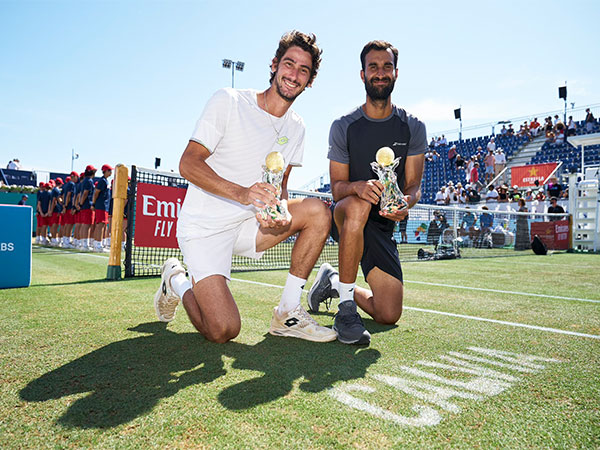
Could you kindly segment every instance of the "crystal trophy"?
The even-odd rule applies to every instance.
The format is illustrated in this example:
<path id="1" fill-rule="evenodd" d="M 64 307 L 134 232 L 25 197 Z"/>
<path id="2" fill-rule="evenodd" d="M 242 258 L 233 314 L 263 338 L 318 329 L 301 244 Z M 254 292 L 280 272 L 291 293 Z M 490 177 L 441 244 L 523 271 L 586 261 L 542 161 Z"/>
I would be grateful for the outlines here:
<path id="1" fill-rule="evenodd" d="M 268 154 L 265 160 L 265 164 L 262 168 L 262 181 L 270 184 L 274 186 L 276 190 L 275 196 L 281 201 L 282 182 L 284 173 L 284 159 L 280 152 L 275 151 Z M 291 216 L 285 204 L 285 203 L 280 202 L 274 206 L 267 205 L 258 211 L 263 220 L 273 219 L 271 220 L 290 220 Z"/>
<path id="2" fill-rule="evenodd" d="M 383 185 L 383 189 L 380 200 L 380 210 L 385 213 L 393 213 L 404 209 L 408 207 L 406 200 L 404 195 L 398 186 L 397 181 L 397 176 L 395 170 L 399 163 L 400 157 L 394 159 L 395 154 L 392 149 L 388 147 L 381 147 L 376 154 L 376 162 L 371 163 L 372 170 L 378 175 L 379 182 Z"/>

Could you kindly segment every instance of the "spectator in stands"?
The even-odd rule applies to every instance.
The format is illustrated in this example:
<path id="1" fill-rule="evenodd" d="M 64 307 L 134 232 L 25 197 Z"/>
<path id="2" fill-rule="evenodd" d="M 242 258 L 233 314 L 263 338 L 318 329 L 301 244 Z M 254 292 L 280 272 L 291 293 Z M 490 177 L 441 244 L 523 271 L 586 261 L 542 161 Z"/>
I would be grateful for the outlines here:
<path id="1" fill-rule="evenodd" d="M 471 183 L 471 172 L 474 166 L 475 162 L 475 155 L 472 155 L 469 159 L 466 166 L 465 177 L 466 182 L 467 184 Z"/>
<path id="2" fill-rule="evenodd" d="M 438 162 L 436 161 L 440 158 L 440 154 L 436 151 L 438 150 L 433 149 L 431 153 L 431 155 L 433 162 Z"/>
<path id="3" fill-rule="evenodd" d="M 448 151 L 448 158 L 451 164 L 452 163 L 453 163 L 456 156 L 458 154 L 456 149 L 456 145 L 452 145 Z"/>
<path id="4" fill-rule="evenodd" d="M 479 162 L 475 161 L 471 170 L 470 175 L 470 183 L 473 188 L 476 192 L 480 191 L 482 187 L 482 183 L 479 180 Z"/>
<path id="5" fill-rule="evenodd" d="M 471 185 L 471 186 L 468 192 L 468 202 L 471 203 L 478 203 L 481 201 L 481 197 L 477 189 Z"/>
<path id="6" fill-rule="evenodd" d="M 510 137 L 514 136 L 514 129 L 512 124 L 509 124 L 507 131 L 507 136 Z"/>
<path id="7" fill-rule="evenodd" d="M 554 128 L 554 130 L 556 130 L 556 126 L 560 121 L 558 114 L 556 114 L 553 119 L 552 124 Z"/>
<path id="8" fill-rule="evenodd" d="M 523 215 L 519 215 L 516 220 L 516 231 L 515 246 L 515 250 L 525 250 L 530 248 L 529 227 L 528 221 L 528 217 Z M 525 200 L 521 198 L 518 201 L 518 212 L 528 212 Z"/>
<path id="9" fill-rule="evenodd" d="M 587 132 L 590 133 L 593 131 L 595 123 L 596 123 L 595 119 L 589 107 L 588 109 L 587 107 L 586 112 L 585 123 Z"/>
<path id="10" fill-rule="evenodd" d="M 445 203 L 446 195 L 445 191 L 446 189 L 443 185 L 438 192 L 437 192 L 434 200 L 437 205 L 444 205 Z"/>
<path id="11" fill-rule="evenodd" d="M 457 154 L 455 159 L 455 163 L 457 171 L 460 170 L 465 170 L 465 161 L 462 156 L 458 153 Z"/>
<path id="12" fill-rule="evenodd" d="M 561 122 L 560 121 L 556 124 L 555 129 L 555 143 L 559 144 L 563 144 L 565 139 L 565 125 Z"/>
<path id="13" fill-rule="evenodd" d="M 22 197 L 20 201 L 19 199 L 18 205 L 21 206 L 26 205 L 26 203 L 28 199 L 28 195 L 22 195 Z"/>
<path id="14" fill-rule="evenodd" d="M 453 205 L 458 204 L 459 200 L 458 199 L 458 194 L 454 186 L 449 186 L 448 189 L 448 195 L 446 199 L 446 204 Z"/>
<path id="15" fill-rule="evenodd" d="M 525 194 L 524 199 L 529 202 L 534 200 L 534 197 L 531 189 L 527 189 Z"/>
<path id="16" fill-rule="evenodd" d="M 441 136 L 440 145 L 444 145 L 444 146 L 448 144 L 447 140 L 444 135 Z"/>
<path id="17" fill-rule="evenodd" d="M 548 116 L 545 120 L 544 130 L 547 136 L 548 133 L 553 131 L 553 127 L 552 120 L 551 116 Z"/>
<path id="18" fill-rule="evenodd" d="M 513 185 L 511 190 L 508 193 L 508 200 L 516 202 L 517 201 L 521 198 L 521 196 L 518 185 Z"/>
<path id="19" fill-rule="evenodd" d="M 497 201 L 503 203 L 508 201 L 508 186 L 505 184 L 503 184 L 497 188 L 497 195 L 498 193 Z"/>
<path id="20" fill-rule="evenodd" d="M 435 146 L 434 147 L 436 148 L 441 146 L 441 137 L 438 137 L 435 143 Z"/>
<path id="21" fill-rule="evenodd" d="M 535 137 L 539 134 L 540 124 L 538 121 L 537 117 L 532 121 L 530 122 L 529 126 L 531 135 L 534 137 Z"/>
<path id="22" fill-rule="evenodd" d="M 496 177 L 503 171 L 506 166 L 506 157 L 504 152 L 502 148 L 498 148 L 494 156 L 494 176 Z M 504 175 L 503 173 L 502 179 L 504 179 Z"/>
<path id="23" fill-rule="evenodd" d="M 553 176 L 549 180 L 547 184 L 547 192 L 549 197 L 554 197 L 558 198 L 560 196 L 563 189 L 562 185 L 558 182 L 557 178 Z"/>
<path id="24" fill-rule="evenodd" d="M 496 150 L 495 138 L 493 136 L 489 141 L 487 145 L 487 150 L 490 151 L 495 152 Z"/>
<path id="25" fill-rule="evenodd" d="M 7 164 L 7 169 L 12 170 L 21 170 L 21 166 L 20 162 L 18 158 L 15 158 Z"/>
<path id="26" fill-rule="evenodd" d="M 577 126 L 575 121 L 574 121 L 572 116 L 569 116 L 568 120 L 567 129 L 567 136 L 575 136 L 576 134 L 576 130 Z"/>
<path id="27" fill-rule="evenodd" d="M 556 196 L 554 196 L 550 198 L 550 202 L 551 206 L 549 206 L 547 212 L 552 214 L 565 213 L 564 209 L 562 206 L 558 205 L 557 200 L 558 200 Z M 552 217 L 548 220 L 553 221 L 563 220 L 565 218 L 563 217 Z"/>
<path id="28" fill-rule="evenodd" d="M 494 166 L 495 162 L 494 151 L 493 149 L 488 147 L 488 152 L 484 159 L 485 169 L 485 176 L 484 180 L 486 185 L 492 181 L 494 177 Z"/>
<path id="29" fill-rule="evenodd" d="M 535 199 L 541 202 L 545 201 L 546 197 L 542 189 L 539 189 L 537 192 Z"/>
<path id="30" fill-rule="evenodd" d="M 505 125 L 503 123 L 502 128 L 500 131 L 500 134 L 503 136 L 507 134 L 507 129 Z"/>
<path id="31" fill-rule="evenodd" d="M 432 151 L 436 146 L 436 141 L 434 136 L 433 138 L 432 136 L 431 141 L 429 144 L 429 147 Z"/>
<path id="32" fill-rule="evenodd" d="M 498 202 L 499 194 L 497 190 L 495 189 L 493 185 L 490 185 L 487 193 L 485 198 L 487 203 L 496 203 Z"/>
<path id="33" fill-rule="evenodd" d="M 546 138 L 545 142 L 548 143 L 554 143 L 555 141 L 555 135 L 553 131 L 551 129 L 550 131 L 546 131 Z"/>
<path id="34" fill-rule="evenodd" d="M 464 189 L 460 189 L 459 198 L 459 204 L 461 205 L 465 205 L 468 201 L 467 189 L 465 187 Z"/>

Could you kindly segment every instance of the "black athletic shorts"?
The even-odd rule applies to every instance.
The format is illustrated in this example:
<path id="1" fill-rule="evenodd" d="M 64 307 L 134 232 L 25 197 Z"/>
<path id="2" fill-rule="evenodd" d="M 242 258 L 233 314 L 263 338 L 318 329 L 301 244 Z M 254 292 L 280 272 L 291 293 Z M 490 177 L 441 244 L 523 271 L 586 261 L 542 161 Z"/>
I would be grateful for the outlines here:
<path id="1" fill-rule="evenodd" d="M 364 246 L 363 255 L 361 261 L 361 266 L 365 280 L 369 272 L 375 267 L 403 282 L 403 275 L 399 258 L 397 244 L 393 238 L 393 233 L 383 229 L 381 224 L 370 219 L 366 223 L 364 230 Z M 339 234 L 334 220 L 332 220 L 331 235 L 336 242 L 339 242 Z M 333 214 L 335 203 L 330 208 Z"/>

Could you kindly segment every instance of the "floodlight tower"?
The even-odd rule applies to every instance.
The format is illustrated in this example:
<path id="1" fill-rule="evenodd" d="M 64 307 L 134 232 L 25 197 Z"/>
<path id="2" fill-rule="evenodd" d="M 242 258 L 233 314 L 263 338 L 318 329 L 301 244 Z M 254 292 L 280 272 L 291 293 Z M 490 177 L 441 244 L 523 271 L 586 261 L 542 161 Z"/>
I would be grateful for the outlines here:
<path id="1" fill-rule="evenodd" d="M 227 69 L 231 68 L 232 76 L 232 89 L 234 86 L 234 76 L 235 70 L 242 72 L 244 69 L 245 63 L 240 61 L 233 61 L 229 59 L 223 59 L 222 64 L 223 68 Z"/>

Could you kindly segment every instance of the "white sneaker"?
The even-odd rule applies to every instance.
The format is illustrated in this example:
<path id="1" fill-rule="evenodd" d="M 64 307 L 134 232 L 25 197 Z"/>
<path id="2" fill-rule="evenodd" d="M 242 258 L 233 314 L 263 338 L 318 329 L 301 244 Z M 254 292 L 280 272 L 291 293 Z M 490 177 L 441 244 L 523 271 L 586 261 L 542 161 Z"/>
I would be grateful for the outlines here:
<path id="1" fill-rule="evenodd" d="M 185 270 L 177 258 L 168 258 L 162 266 L 161 284 L 154 297 L 154 306 L 158 319 L 163 322 L 169 322 L 174 319 L 177 307 L 180 301 L 180 297 L 172 290 L 170 282 L 171 277 L 180 273 L 185 275 Z"/>
<path id="2" fill-rule="evenodd" d="M 335 340 L 337 337 L 336 333 L 330 328 L 320 326 L 300 305 L 296 309 L 280 316 L 277 307 L 274 308 L 269 334 L 279 336 L 294 337 L 316 342 L 329 342 Z"/>

